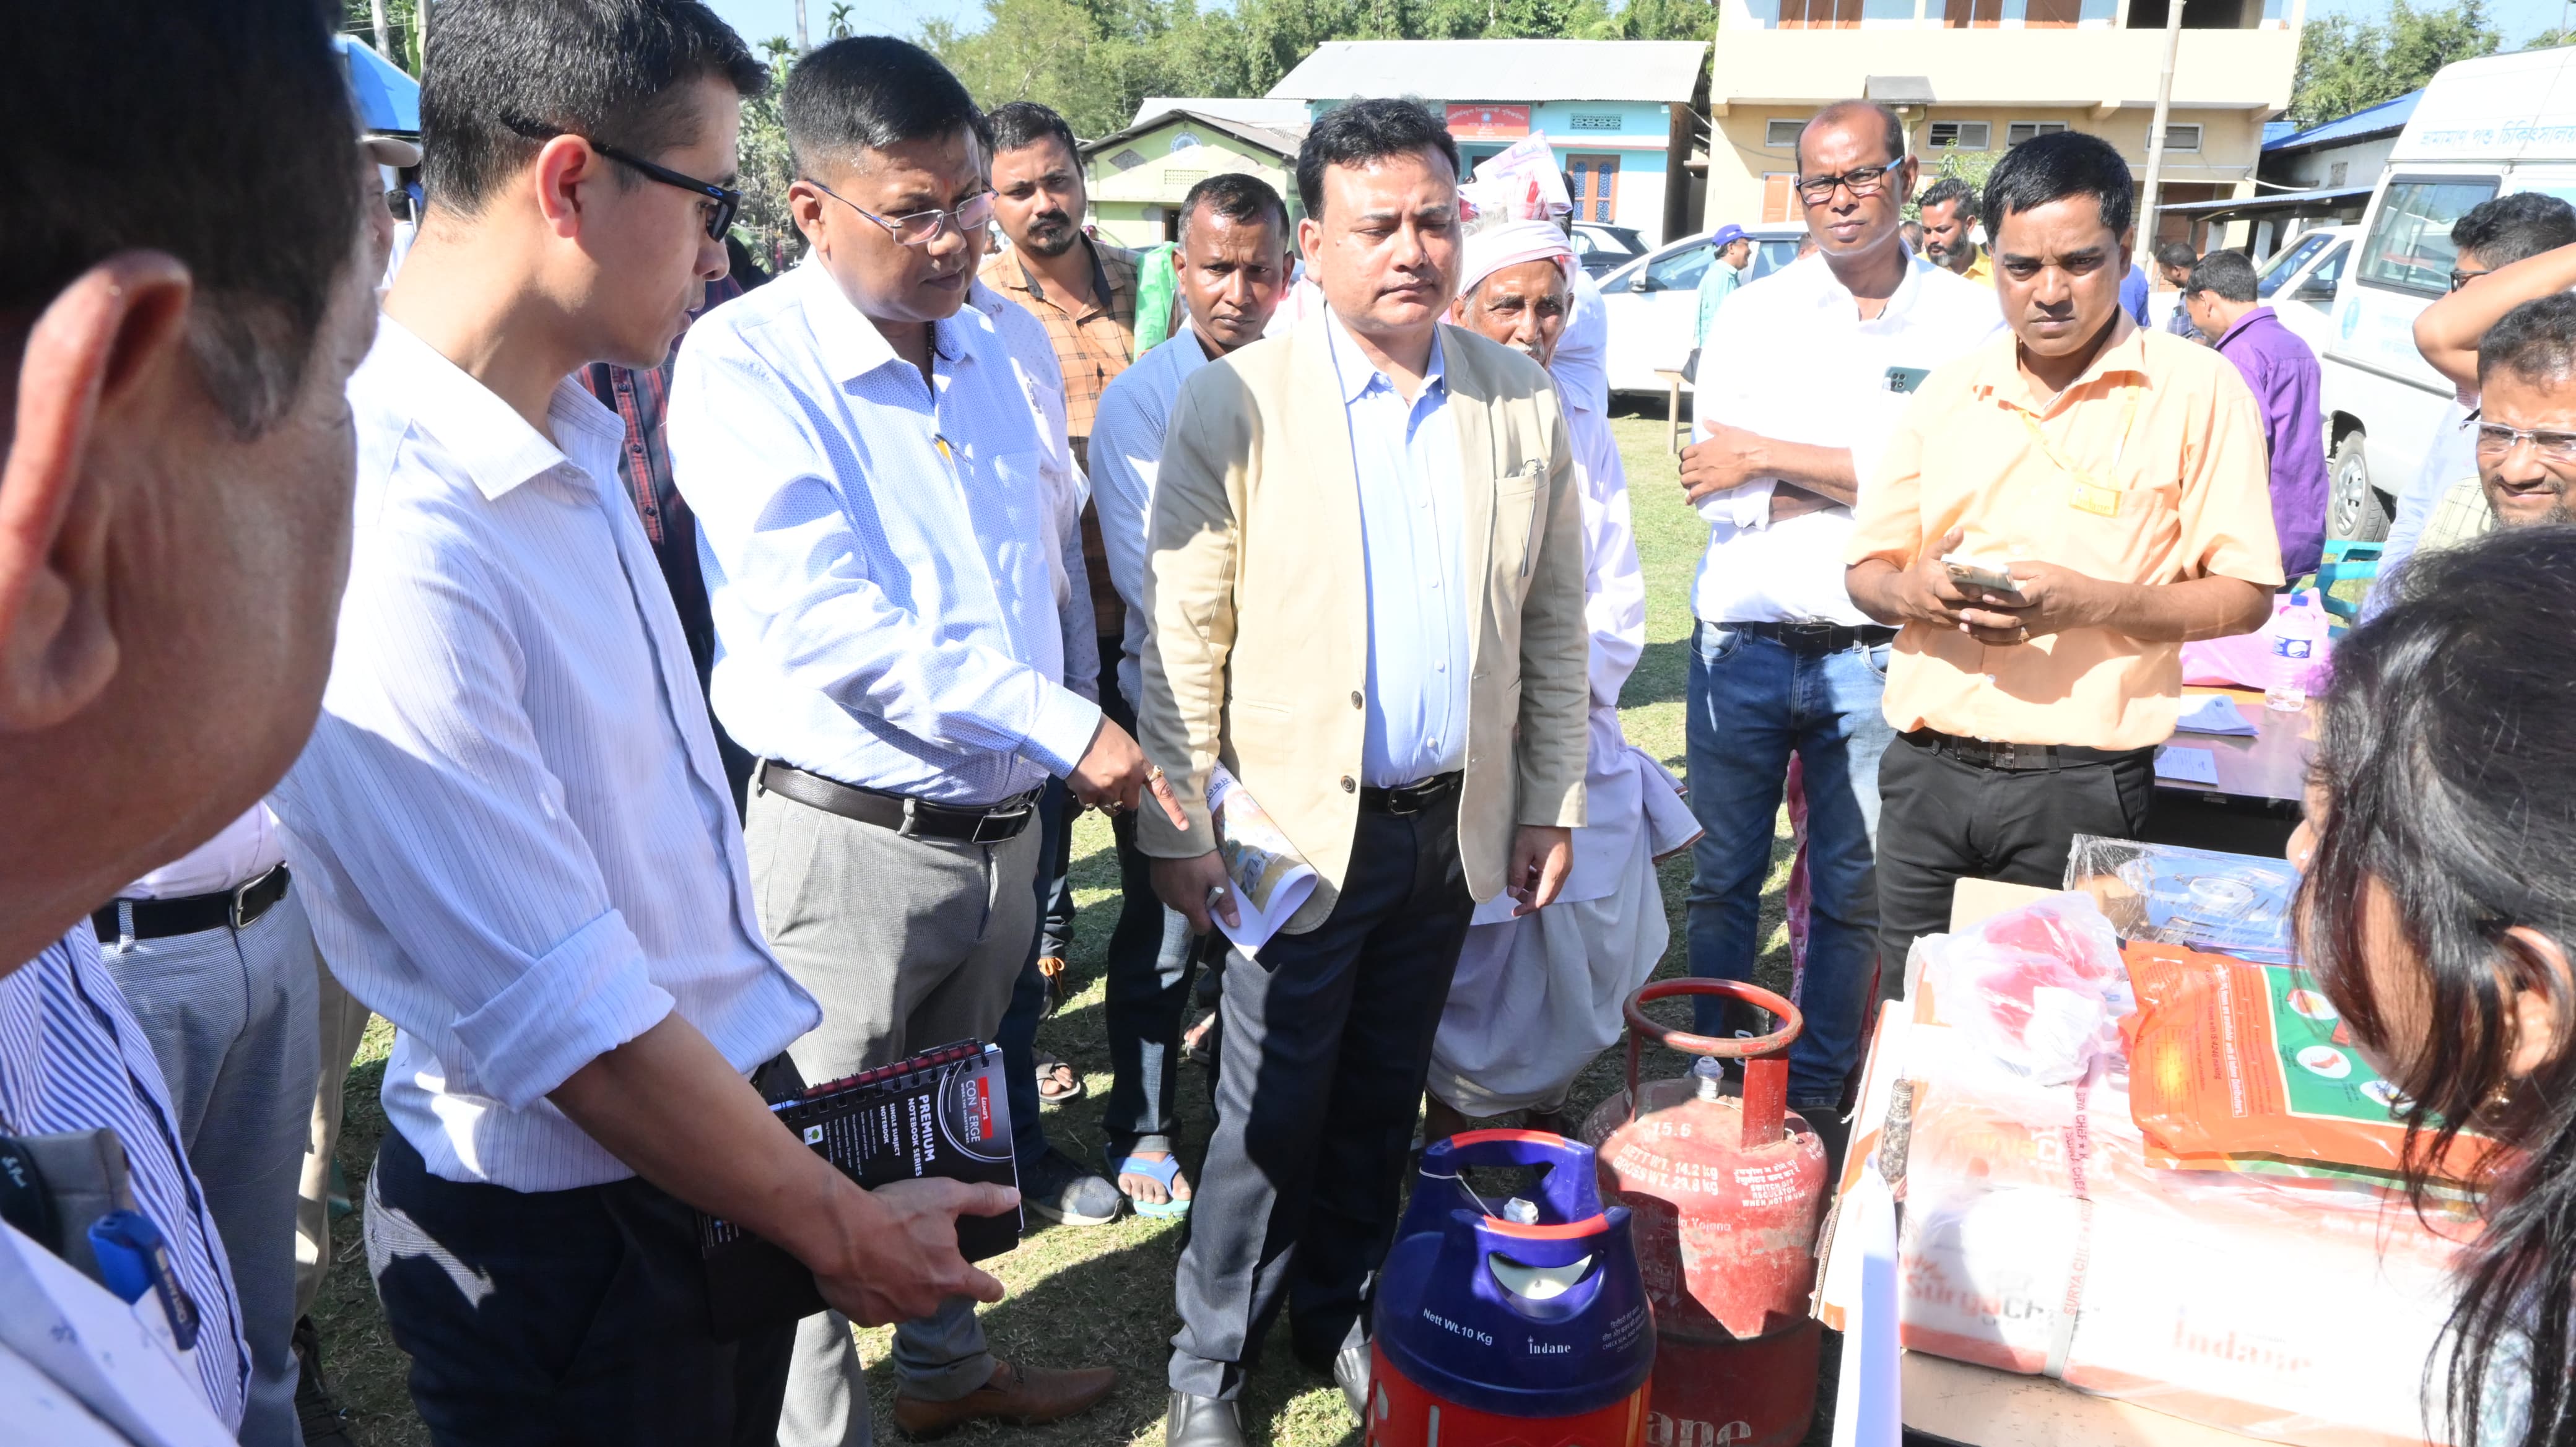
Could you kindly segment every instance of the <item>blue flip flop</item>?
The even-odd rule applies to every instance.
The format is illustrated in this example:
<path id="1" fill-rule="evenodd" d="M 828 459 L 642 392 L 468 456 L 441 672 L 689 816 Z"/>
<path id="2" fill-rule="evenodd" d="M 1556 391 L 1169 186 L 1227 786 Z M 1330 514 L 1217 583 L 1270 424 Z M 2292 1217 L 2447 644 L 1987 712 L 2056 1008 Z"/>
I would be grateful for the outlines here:
<path id="1" fill-rule="evenodd" d="M 1103 1146 L 1104 1160 L 1113 1183 L 1120 1175 L 1141 1175 L 1157 1180 L 1166 1191 L 1166 1199 L 1160 1202 L 1148 1203 L 1129 1196 L 1129 1203 L 1139 1216 L 1149 1218 L 1177 1218 L 1188 1214 L 1192 1201 L 1173 1195 L 1181 1164 L 1175 1154 L 1158 1161 L 1134 1156 L 1115 1156 L 1112 1147 Z"/>

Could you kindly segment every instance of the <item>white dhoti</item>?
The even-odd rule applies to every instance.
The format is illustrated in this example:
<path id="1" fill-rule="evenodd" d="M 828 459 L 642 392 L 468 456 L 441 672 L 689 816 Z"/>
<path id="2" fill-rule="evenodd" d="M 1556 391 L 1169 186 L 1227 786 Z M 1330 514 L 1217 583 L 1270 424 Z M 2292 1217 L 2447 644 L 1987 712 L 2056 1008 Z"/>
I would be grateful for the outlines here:
<path id="1" fill-rule="evenodd" d="M 1623 1000 L 1650 977 L 1671 936 L 1653 860 L 1688 843 L 1698 829 L 1670 776 L 1643 751 L 1626 745 L 1612 770 L 1586 779 L 1593 824 L 1574 831 L 1574 870 L 1559 901 L 1532 915 L 1511 918 L 1508 894 L 1482 905 L 1465 941 L 1434 1046 L 1428 1089 L 1436 1098 L 1469 1117 L 1490 1117 L 1529 1107 L 1551 1109 L 1561 1105 L 1576 1074 L 1621 1035 Z"/>

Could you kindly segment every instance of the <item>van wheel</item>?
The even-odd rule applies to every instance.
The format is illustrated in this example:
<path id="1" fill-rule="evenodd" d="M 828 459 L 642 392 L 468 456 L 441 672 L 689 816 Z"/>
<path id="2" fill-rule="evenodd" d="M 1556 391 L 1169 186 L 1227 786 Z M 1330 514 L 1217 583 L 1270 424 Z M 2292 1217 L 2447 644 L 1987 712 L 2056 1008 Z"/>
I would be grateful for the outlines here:
<path id="1" fill-rule="evenodd" d="M 2357 428 L 2347 433 L 2336 445 L 2330 465 L 2330 492 L 2326 533 L 2329 539 L 2369 542 L 2384 540 L 2392 523 L 2387 503 L 2371 483 L 2364 454 L 2364 433 Z"/>

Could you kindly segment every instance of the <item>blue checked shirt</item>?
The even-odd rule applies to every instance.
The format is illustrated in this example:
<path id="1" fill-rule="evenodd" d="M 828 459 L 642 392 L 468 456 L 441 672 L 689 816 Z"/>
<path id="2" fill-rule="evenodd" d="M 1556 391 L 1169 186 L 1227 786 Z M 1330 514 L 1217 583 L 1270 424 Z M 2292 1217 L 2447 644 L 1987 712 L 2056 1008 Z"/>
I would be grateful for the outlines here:
<path id="1" fill-rule="evenodd" d="M 1447 410 L 1443 353 L 1436 331 L 1422 387 L 1410 404 L 1366 357 L 1339 319 L 1328 314 L 1327 327 L 1349 421 L 1361 512 L 1370 636 L 1362 782 L 1376 787 L 1401 786 L 1463 767 L 1469 704 L 1467 606 L 1462 592 L 1464 495 L 1457 421 Z"/>
<path id="2" fill-rule="evenodd" d="M 240 1424 L 250 1365 L 235 1289 L 215 1224 L 179 1140 L 163 1077 L 143 1033 L 99 957 L 92 926 L 85 918 L 63 939 L 0 981 L 0 1132 L 26 1136 L 111 1129 L 124 1149 L 135 1203 L 165 1237 L 175 1278 L 196 1304 L 200 1326 L 192 1356 L 208 1405 L 229 1429 Z"/>
<path id="3" fill-rule="evenodd" d="M 697 514 L 718 642 L 711 697 L 729 732 L 751 752 L 850 784 L 960 805 L 994 804 L 1068 773 L 1090 746 L 1100 708 L 1064 686 L 1064 641 L 1056 573 L 1061 546 L 1036 420 L 999 336 L 971 310 L 934 325 L 934 383 L 896 353 L 820 264 L 811 262 L 701 318 L 686 336 L 674 381 L 669 436 L 681 491 Z"/>
<path id="4" fill-rule="evenodd" d="M 819 1008 L 771 958 L 752 908 L 747 857 L 682 628 L 638 514 L 617 480 L 622 421 L 569 378 L 552 393 L 546 434 L 396 321 L 388 317 L 348 389 L 358 440 L 355 542 L 331 677 L 312 741 L 272 798 L 321 951 L 350 993 L 398 1027 L 382 1090 L 387 1116 L 439 1177 L 534 1192 L 604 1184 L 633 1174 L 545 1098 L 579 1068 L 677 1012 L 746 1075 L 820 1022 Z"/>

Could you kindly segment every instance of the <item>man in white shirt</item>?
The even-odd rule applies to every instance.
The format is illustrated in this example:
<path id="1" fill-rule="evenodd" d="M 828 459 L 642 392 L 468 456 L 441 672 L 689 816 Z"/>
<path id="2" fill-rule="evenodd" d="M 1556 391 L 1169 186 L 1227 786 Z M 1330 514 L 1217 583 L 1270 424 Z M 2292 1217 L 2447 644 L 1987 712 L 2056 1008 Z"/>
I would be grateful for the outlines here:
<path id="1" fill-rule="evenodd" d="M 1125 630 L 1111 695 L 1101 701 L 1113 720 L 1133 731 L 1149 617 L 1145 588 L 1152 499 L 1170 408 L 1183 382 L 1207 363 L 1260 339 L 1285 292 L 1290 231 L 1285 202 L 1264 181 L 1240 172 L 1221 172 L 1198 181 L 1184 197 L 1173 269 L 1189 323 L 1110 382 L 1099 403 L 1088 453 L 1110 575 L 1125 605 Z M 1189 990 L 1194 941 L 1185 916 L 1162 905 L 1152 892 L 1151 860 L 1137 848 L 1134 818 L 1112 817 L 1124 900 L 1108 949 L 1105 1012 L 1114 1083 L 1103 1116 L 1106 1164 L 1142 1215 L 1184 1215 L 1192 1191 L 1173 1154 L 1180 1030 Z"/>
<path id="2" fill-rule="evenodd" d="M 1876 953 L 1876 891 L 1872 851 L 1878 808 L 1877 763 L 1893 737 L 1880 709 L 1892 629 L 1872 623 L 1846 594 L 1841 557 L 1855 502 L 1914 388 L 1931 369 L 1970 350 L 2002 325 L 1993 291 L 1911 257 L 1897 232 L 1917 172 L 1896 117 L 1879 105 L 1849 101 L 1819 111 L 1798 140 L 1799 196 L 1820 253 L 1737 290 L 1713 318 L 1696 406 L 1696 441 L 1684 452 L 1680 480 L 1712 531 L 1695 584 L 1687 734 L 1690 803 L 1705 832 L 1695 849 L 1688 940 L 1693 975 L 1749 981 L 1757 954 L 1756 913 L 1791 754 L 1803 761 L 1815 920 L 1798 995 L 1807 1026 L 1792 1051 L 1790 1101 L 1840 1149 L 1829 1123 L 1855 1062 Z M 1750 1022 L 1704 998 L 1698 1028 L 1716 1034 Z"/>
<path id="3" fill-rule="evenodd" d="M 808 1079 L 834 1079 L 957 1039 L 994 1037 L 1035 931 L 1036 799 L 1049 777 L 1066 777 L 1083 803 L 1132 809 L 1145 785 L 1144 758 L 1129 735 L 1065 682 L 1058 514 L 1040 478 L 1046 451 L 1007 350 L 981 314 L 961 314 L 989 201 L 980 116 L 963 87 L 925 50 L 885 36 L 833 41 L 800 61 L 780 102 L 798 173 L 789 204 L 813 251 L 798 269 L 697 321 L 680 353 L 669 429 L 680 488 L 698 516 L 719 646 L 711 697 L 728 730 L 759 759 L 745 825 L 763 926 L 783 965 L 822 1002 L 822 1023 L 790 1052 Z M 1110 1370 L 1056 1371 L 995 1360 L 963 1295 L 905 1322 L 895 1334 L 896 1423 L 917 1436 L 978 1419 L 1050 1421 L 1090 1407 L 1115 1383 Z M 800 1327 L 779 1440 L 833 1445 L 867 1440 L 867 1396 L 845 1321 L 826 1313 Z"/>
<path id="4" fill-rule="evenodd" d="M 915 1315 L 958 1293 L 998 1298 L 1000 1285 L 957 1256 L 954 1216 L 1011 1209 L 1011 1192 L 927 1179 L 864 1192 L 779 1125 L 747 1078 L 818 1021 L 818 1009 L 763 946 L 740 835 L 678 618 L 639 519 L 616 482 L 623 424 L 569 376 L 588 362 L 654 366 L 725 261 L 740 104 L 767 76 L 725 24 L 686 0 L 577 0 L 536 9 L 502 0 L 448 0 L 423 98 L 430 206 L 349 397 L 359 437 L 356 540 L 324 714 L 304 755 L 274 798 L 323 951 L 350 990 L 399 1029 L 383 1086 L 389 1130 L 367 1185 L 369 1262 L 421 1416 L 439 1441 L 576 1440 L 685 1444 L 766 1442 L 775 1431 L 789 1329 L 713 1339 L 691 1206 L 734 1221 L 799 1257 L 833 1306 L 868 1321 Z"/>

